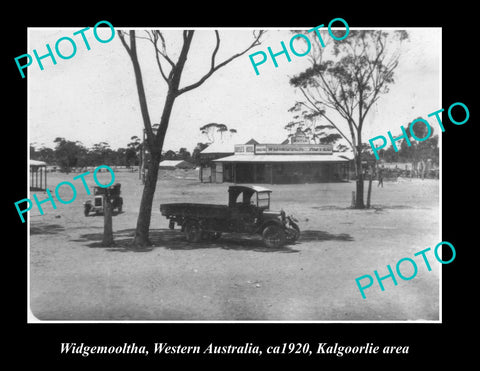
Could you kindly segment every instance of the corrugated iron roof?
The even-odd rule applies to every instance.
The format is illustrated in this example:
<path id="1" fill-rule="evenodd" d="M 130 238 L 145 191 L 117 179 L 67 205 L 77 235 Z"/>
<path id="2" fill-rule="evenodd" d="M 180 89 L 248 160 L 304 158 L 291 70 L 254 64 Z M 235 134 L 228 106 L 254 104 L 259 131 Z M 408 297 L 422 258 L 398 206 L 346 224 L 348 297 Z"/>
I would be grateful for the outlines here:
<path id="1" fill-rule="evenodd" d="M 169 166 L 174 167 L 186 162 L 187 161 L 181 160 L 164 160 L 160 162 L 159 166 Z"/>
<path id="2" fill-rule="evenodd" d="M 30 165 L 31 166 L 46 166 L 46 162 L 35 160 L 31 160 L 29 161 Z"/>
<path id="3" fill-rule="evenodd" d="M 234 143 L 230 142 L 231 143 L 225 142 L 214 142 L 200 152 L 201 154 L 216 153 L 234 153 Z"/>

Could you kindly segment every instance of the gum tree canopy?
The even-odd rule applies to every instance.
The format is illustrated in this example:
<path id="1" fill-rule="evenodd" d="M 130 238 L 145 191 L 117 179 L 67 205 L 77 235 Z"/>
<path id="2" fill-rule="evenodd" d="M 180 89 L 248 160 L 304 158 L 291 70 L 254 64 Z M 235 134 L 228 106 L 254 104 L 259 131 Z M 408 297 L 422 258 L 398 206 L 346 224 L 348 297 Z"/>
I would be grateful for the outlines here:
<path id="1" fill-rule="evenodd" d="M 290 79 L 290 84 L 301 91 L 304 100 L 296 103 L 296 110 L 307 110 L 324 118 L 335 128 L 353 151 L 355 163 L 356 185 L 356 195 L 355 208 L 364 208 L 364 193 L 362 161 L 362 131 L 364 127 L 365 119 L 372 106 L 381 96 L 389 91 L 389 87 L 394 81 L 394 72 L 399 62 L 401 43 L 408 39 L 407 31 L 357 30 L 350 30 L 348 37 L 342 40 L 337 40 L 327 43 L 324 48 L 317 46 L 309 55 L 310 66 L 304 71 Z M 335 118 L 334 114 L 341 117 L 341 121 Z"/>

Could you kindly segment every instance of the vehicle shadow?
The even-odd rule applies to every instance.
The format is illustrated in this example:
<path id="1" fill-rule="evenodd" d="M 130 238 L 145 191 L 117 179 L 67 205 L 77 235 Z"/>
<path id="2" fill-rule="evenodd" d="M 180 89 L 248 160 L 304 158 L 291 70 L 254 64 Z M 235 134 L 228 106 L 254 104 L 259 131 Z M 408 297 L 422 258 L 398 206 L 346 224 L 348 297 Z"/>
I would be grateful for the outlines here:
<path id="1" fill-rule="evenodd" d="M 102 241 L 103 233 L 92 233 L 80 235 L 80 238 L 74 241 L 92 241 L 86 245 L 93 248 L 104 248 L 109 251 L 126 252 L 130 251 L 137 252 L 147 252 L 157 248 L 164 248 L 174 250 L 193 250 L 218 248 L 226 250 L 244 250 L 260 252 L 269 252 L 294 253 L 300 251 L 290 247 L 293 245 L 287 245 L 277 249 L 265 247 L 259 235 L 255 236 L 235 234 L 224 234 L 219 238 L 215 240 L 203 240 L 197 243 L 190 243 L 186 241 L 184 235 L 180 230 L 160 229 L 151 229 L 149 235 L 152 246 L 140 249 L 132 245 L 135 229 L 125 229 L 114 232 L 114 244 L 111 246 L 103 246 Z"/>
<path id="2" fill-rule="evenodd" d="M 75 239 L 76 242 L 86 242 L 90 241 L 87 246 L 93 248 L 104 248 L 109 251 L 126 252 L 130 251 L 137 252 L 147 252 L 157 248 L 164 248 L 174 250 L 192 250 L 217 248 L 227 250 L 231 250 L 263 252 L 295 253 L 301 251 L 293 247 L 303 242 L 336 240 L 341 241 L 353 241 L 353 238 L 347 234 L 334 235 L 324 231 L 310 230 L 303 231 L 298 241 L 293 244 L 289 244 L 279 248 L 268 248 L 264 245 L 260 236 L 256 236 L 232 233 L 226 233 L 216 240 L 203 240 L 197 243 L 190 243 L 186 241 L 184 235 L 180 230 L 160 229 L 151 229 L 149 235 L 152 246 L 140 249 L 132 245 L 135 231 L 133 228 L 116 231 L 114 233 L 114 244 L 110 246 L 104 246 L 102 243 L 103 233 L 94 233 L 82 234 L 79 239 Z"/>
<path id="3" fill-rule="evenodd" d="M 338 234 L 332 234 L 328 232 L 324 231 L 314 230 L 303 230 L 298 241 L 299 243 L 303 242 L 320 241 L 352 241 L 354 240 L 352 236 L 348 234 L 344 233 Z"/>
<path id="4" fill-rule="evenodd" d="M 91 212 L 85 217 L 99 217 L 103 218 L 104 217 L 103 212 L 95 213 L 96 212 Z M 112 217 L 115 216 L 120 215 L 125 213 L 125 211 L 124 210 L 120 211 L 116 210 L 113 210 L 112 213 Z"/>

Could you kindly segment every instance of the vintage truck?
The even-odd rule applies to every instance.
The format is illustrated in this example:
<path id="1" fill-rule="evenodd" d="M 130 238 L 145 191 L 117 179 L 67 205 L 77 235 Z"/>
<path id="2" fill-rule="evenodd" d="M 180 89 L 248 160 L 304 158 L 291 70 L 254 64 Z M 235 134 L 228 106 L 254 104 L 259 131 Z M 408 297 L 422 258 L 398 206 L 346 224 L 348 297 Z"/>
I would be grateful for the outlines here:
<path id="1" fill-rule="evenodd" d="M 162 215 L 169 219 L 169 228 L 174 230 L 175 224 L 179 225 L 188 242 L 198 242 L 204 239 L 216 239 L 224 232 L 259 234 L 267 247 L 277 248 L 289 243 L 295 242 L 300 236 L 300 231 L 297 220 L 292 216 L 287 216 L 283 210 L 278 212 L 270 211 L 270 195 L 272 191 L 264 187 L 256 186 L 233 185 L 228 188 L 229 198 L 228 206 L 220 205 L 193 203 L 176 203 L 160 204 L 160 210 Z"/>

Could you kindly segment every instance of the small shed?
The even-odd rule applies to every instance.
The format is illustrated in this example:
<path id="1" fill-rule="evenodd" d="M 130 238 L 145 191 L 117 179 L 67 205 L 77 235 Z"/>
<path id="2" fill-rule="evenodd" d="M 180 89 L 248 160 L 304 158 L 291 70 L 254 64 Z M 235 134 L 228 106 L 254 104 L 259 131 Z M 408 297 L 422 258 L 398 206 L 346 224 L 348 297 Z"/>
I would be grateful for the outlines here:
<path id="1" fill-rule="evenodd" d="M 162 160 L 159 165 L 159 169 L 165 170 L 184 169 L 191 169 L 195 167 L 196 166 L 187 161 L 183 160 Z"/>
<path id="2" fill-rule="evenodd" d="M 231 139 L 230 141 L 215 142 L 210 144 L 204 149 L 200 153 L 200 168 L 199 177 L 201 182 L 216 182 L 217 164 L 213 162 L 214 160 L 232 155 L 234 154 L 234 143 Z"/>
<path id="3" fill-rule="evenodd" d="M 45 162 L 41 161 L 34 160 L 30 160 L 29 166 L 30 170 L 30 191 L 45 191 L 47 187 L 47 166 Z"/>

